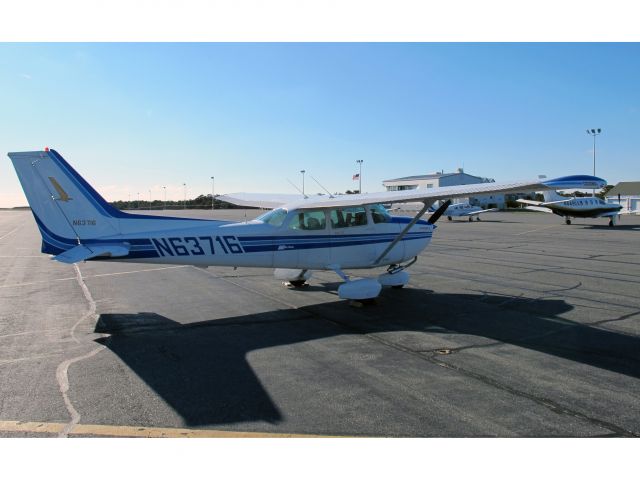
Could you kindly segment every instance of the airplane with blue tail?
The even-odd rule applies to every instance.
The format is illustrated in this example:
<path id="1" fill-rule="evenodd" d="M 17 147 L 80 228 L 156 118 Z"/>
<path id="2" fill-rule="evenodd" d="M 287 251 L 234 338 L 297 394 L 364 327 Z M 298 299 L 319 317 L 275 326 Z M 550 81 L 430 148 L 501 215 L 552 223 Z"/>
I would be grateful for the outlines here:
<path id="1" fill-rule="evenodd" d="M 597 197 L 564 197 L 553 191 L 543 191 L 544 201 L 538 201 L 523 199 L 518 199 L 517 202 L 524 204 L 526 209 L 536 211 L 555 214 L 565 218 L 565 223 L 570 226 L 572 218 L 608 218 L 610 227 L 614 227 L 617 223 L 620 214 L 633 212 L 622 212 L 623 206 L 617 203 L 609 203 Z"/>
<path id="2" fill-rule="evenodd" d="M 257 194 L 243 193 L 223 195 L 218 199 L 237 205 L 271 209 L 252 221 L 237 222 L 126 213 L 113 207 L 54 149 L 40 151 L 9 153 L 42 237 L 42 252 L 53 256 L 54 260 L 69 264 L 85 261 L 109 261 L 182 265 L 275 268 L 275 277 L 297 287 L 303 286 L 313 270 L 332 270 L 344 280 L 337 291 L 342 299 L 363 300 L 377 298 L 383 286 L 402 288 L 409 280 L 407 269 L 430 243 L 438 220 L 450 204 L 450 198 L 480 194 L 565 188 L 598 189 L 607 184 L 603 179 L 585 175 L 569 176 L 547 181 L 536 180 L 519 182 L 474 184 L 429 189 L 349 195 L 323 195 L 308 197 L 298 194 Z M 420 201 L 423 206 L 414 217 L 391 216 L 381 204 Z M 344 273 L 343 269 L 369 269 L 386 266 L 386 272 L 374 278 L 353 279 Z M 427 220 L 420 219 L 434 202 L 446 200 Z"/>

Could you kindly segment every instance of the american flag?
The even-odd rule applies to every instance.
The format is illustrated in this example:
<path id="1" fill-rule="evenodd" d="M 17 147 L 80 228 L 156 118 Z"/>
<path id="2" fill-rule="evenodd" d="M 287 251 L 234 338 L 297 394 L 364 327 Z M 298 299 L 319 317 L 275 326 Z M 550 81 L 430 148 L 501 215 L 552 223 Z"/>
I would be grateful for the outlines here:
<path id="1" fill-rule="evenodd" d="M 357 173 L 353 175 L 352 180 L 354 180 L 354 181 L 359 179 L 360 178 L 360 174 L 358 173 Z"/>

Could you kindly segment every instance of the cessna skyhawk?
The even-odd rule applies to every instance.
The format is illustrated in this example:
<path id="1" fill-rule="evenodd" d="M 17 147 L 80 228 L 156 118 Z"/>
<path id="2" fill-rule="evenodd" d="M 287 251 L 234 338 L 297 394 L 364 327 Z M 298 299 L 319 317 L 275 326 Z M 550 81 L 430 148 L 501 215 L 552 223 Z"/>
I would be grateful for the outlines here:
<path id="1" fill-rule="evenodd" d="M 125 213 L 111 206 L 54 150 L 9 153 L 42 236 L 42 252 L 53 256 L 55 260 L 69 264 L 88 260 L 209 266 L 256 267 L 275 268 L 276 277 L 300 286 L 309 277 L 311 270 L 332 270 L 344 280 L 338 289 L 340 298 L 358 300 L 375 298 L 383 286 L 402 287 L 410 281 L 406 268 L 415 262 L 419 253 L 430 243 L 436 222 L 450 204 L 447 200 L 427 221 L 419 219 L 435 201 L 477 194 L 560 188 L 600 188 L 607 183 L 600 178 L 583 175 L 563 177 L 555 180 L 473 184 L 416 191 L 392 191 L 368 194 L 306 197 L 302 195 L 230 194 L 218 198 L 239 205 L 273 209 L 254 220 L 240 223 L 235 222 L 146 215 Z M 412 217 L 390 216 L 381 203 L 421 201 L 424 206 Z M 376 278 L 350 279 L 342 269 L 369 269 L 374 267 L 386 267 L 387 271 Z"/>

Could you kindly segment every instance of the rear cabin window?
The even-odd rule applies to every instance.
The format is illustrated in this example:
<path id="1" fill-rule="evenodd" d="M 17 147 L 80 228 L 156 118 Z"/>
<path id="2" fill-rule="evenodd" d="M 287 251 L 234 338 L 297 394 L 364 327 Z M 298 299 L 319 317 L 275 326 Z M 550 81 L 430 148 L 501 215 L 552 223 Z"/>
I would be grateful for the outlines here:
<path id="1" fill-rule="evenodd" d="M 357 226 L 362 226 L 367 224 L 367 219 L 365 207 L 349 207 L 347 208 L 336 209 L 330 211 L 330 216 L 332 228 L 345 228 Z"/>
<path id="2" fill-rule="evenodd" d="M 306 211 L 302 212 L 295 214 L 289 224 L 289 229 L 296 230 L 324 230 L 326 226 L 325 213 L 324 211 Z"/>

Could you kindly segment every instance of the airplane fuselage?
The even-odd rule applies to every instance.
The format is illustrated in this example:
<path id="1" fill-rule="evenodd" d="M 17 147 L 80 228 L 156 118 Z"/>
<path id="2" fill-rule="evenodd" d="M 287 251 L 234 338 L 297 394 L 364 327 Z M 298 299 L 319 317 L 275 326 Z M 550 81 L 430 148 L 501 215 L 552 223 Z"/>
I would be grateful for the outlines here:
<path id="1" fill-rule="evenodd" d="M 584 218 L 596 218 L 604 216 L 608 216 L 619 213 L 622 207 L 620 205 L 607 203 L 599 199 L 590 197 L 583 197 L 552 205 L 546 205 L 554 214 L 565 217 Z"/>
<path id="2" fill-rule="evenodd" d="M 299 226 L 298 217 L 303 212 L 297 211 L 287 212 L 280 225 L 274 225 L 258 220 L 246 222 L 186 221 L 187 228 L 153 231 L 153 227 L 149 224 L 150 231 L 140 234 L 132 233 L 93 240 L 84 240 L 83 244 L 90 248 L 92 244 L 130 244 L 130 252 L 124 257 L 97 257 L 93 260 L 110 261 L 126 261 L 139 263 L 184 264 L 206 267 L 212 266 L 257 267 L 304 269 L 328 269 L 330 265 L 338 265 L 342 268 L 369 268 L 379 265 L 398 264 L 414 257 L 426 248 L 432 237 L 434 226 L 423 220 L 418 221 L 398 244 L 378 263 L 374 263 L 376 259 L 410 221 L 410 217 L 387 216 L 384 222 L 374 222 L 371 210 L 367 207 L 364 225 L 337 226 L 331 223 L 329 210 L 317 210 L 316 216 L 326 215 L 326 222 L 311 229 L 293 227 Z M 38 221 L 43 237 L 43 253 L 58 254 L 77 245 L 77 240 L 53 235 Z"/>

